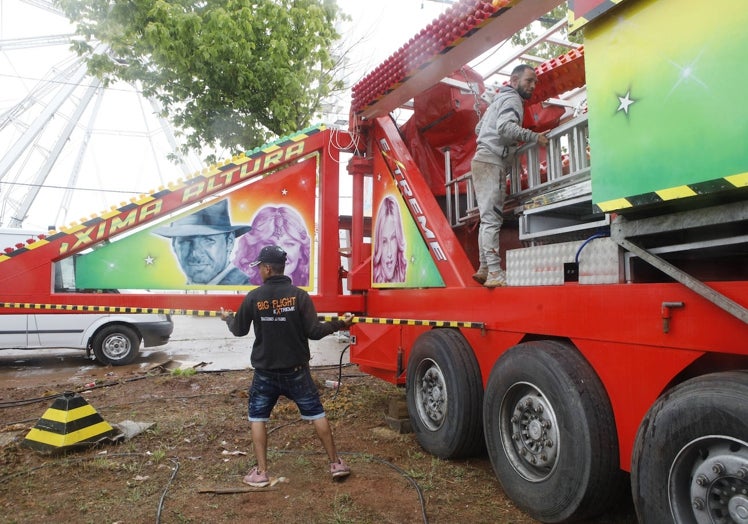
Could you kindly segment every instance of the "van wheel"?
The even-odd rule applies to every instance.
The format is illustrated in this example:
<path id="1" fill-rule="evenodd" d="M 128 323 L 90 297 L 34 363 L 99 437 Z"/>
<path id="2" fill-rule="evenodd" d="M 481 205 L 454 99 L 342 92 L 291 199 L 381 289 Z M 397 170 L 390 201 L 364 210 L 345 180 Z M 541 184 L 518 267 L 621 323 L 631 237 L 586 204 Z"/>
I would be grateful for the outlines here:
<path id="1" fill-rule="evenodd" d="M 694 523 L 732 523 L 745 522 L 748 514 L 748 372 L 725 372 L 701 376 L 683 383 L 665 394 L 652 406 L 641 425 L 636 440 L 631 466 L 632 490 L 638 519 L 644 524 L 665 522 Z"/>
<path id="2" fill-rule="evenodd" d="M 415 341 L 408 360 L 406 396 L 411 423 L 419 443 L 425 450 L 441 458 L 458 458 L 476 455 L 484 449 L 481 414 L 483 392 L 480 368 L 469 344 L 459 331 L 448 329 L 436 329 L 423 334 Z"/>
<path id="3" fill-rule="evenodd" d="M 492 370 L 486 387 L 483 414 L 488 453 L 495 473 L 506 493 L 514 502 L 534 518 L 543 522 L 561 522 L 588 518 L 603 513 L 624 493 L 624 474 L 620 471 L 617 434 L 611 406 L 604 388 L 592 368 L 574 347 L 555 341 L 534 341 L 520 344 L 510 349 L 498 359 Z"/>
<path id="4" fill-rule="evenodd" d="M 95 357 L 101 363 L 105 365 L 111 364 L 116 366 L 128 364 L 134 360 L 138 354 L 141 340 L 139 334 L 133 329 L 124 325 L 110 325 L 103 328 L 97 332 L 93 338 L 92 346 Z"/>

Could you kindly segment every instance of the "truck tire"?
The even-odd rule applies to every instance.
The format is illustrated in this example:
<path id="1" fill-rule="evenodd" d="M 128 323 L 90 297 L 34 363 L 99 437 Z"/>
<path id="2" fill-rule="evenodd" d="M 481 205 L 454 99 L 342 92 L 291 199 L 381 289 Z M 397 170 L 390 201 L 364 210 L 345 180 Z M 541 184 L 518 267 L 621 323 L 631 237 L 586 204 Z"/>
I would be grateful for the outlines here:
<path id="1" fill-rule="evenodd" d="M 633 453 L 631 470 L 633 499 L 639 521 L 644 524 L 668 522 L 689 523 L 721 522 L 730 523 L 745 522 L 748 514 L 748 372 L 722 372 L 698 377 L 677 386 L 659 399 L 650 409 L 639 428 Z"/>
<path id="2" fill-rule="evenodd" d="M 481 414 L 483 392 L 480 368 L 469 344 L 459 331 L 449 329 L 436 329 L 420 335 L 415 342 L 409 357 L 407 368 L 406 395 L 411 424 L 420 445 L 429 452 L 441 458 L 460 458 L 478 455 L 484 448 Z"/>
<path id="3" fill-rule="evenodd" d="M 604 388 L 592 368 L 575 348 L 557 341 L 534 341 L 517 345 L 500 357 L 492 369 L 485 392 L 483 413 L 486 443 L 493 469 L 505 492 L 515 503 L 534 518 L 543 522 L 562 522 L 589 518 L 607 511 L 624 493 L 624 473 L 620 470 L 617 433 L 610 403 Z"/>
<path id="4" fill-rule="evenodd" d="M 92 342 L 92 349 L 97 360 L 102 364 L 107 365 L 111 364 L 116 366 L 128 364 L 134 360 L 138 354 L 141 341 L 139 334 L 132 328 L 128 326 L 116 324 L 105 326 L 94 335 Z"/>

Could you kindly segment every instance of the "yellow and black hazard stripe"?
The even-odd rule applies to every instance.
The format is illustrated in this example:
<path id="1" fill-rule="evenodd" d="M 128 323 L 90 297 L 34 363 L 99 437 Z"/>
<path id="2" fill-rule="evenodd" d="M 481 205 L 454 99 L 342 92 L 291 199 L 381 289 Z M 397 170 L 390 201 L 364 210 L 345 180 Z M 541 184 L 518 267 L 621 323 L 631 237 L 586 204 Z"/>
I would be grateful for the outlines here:
<path id="1" fill-rule="evenodd" d="M 36 238 L 31 242 L 21 247 L 11 246 L 9 251 L 0 253 L 0 262 L 11 259 L 14 257 L 46 245 L 57 240 L 58 239 L 67 235 L 67 232 L 55 231 L 51 231 L 42 237 Z"/>
<path id="2" fill-rule="evenodd" d="M 590 2 L 569 2 L 569 8 L 567 12 L 569 33 L 572 33 L 588 23 L 589 22 L 622 2 L 624 0 L 594 0 Z M 584 7 L 576 7 L 577 3 Z M 581 9 L 586 9 L 583 13 Z"/>
<path id="3" fill-rule="evenodd" d="M 168 187 L 159 187 L 148 195 L 142 194 L 137 197 L 131 198 L 129 202 L 121 202 L 119 206 L 112 206 L 110 210 L 80 220 L 58 230 L 51 230 L 21 247 L 9 246 L 7 251 L 2 251 L 4 246 L 0 246 L 0 263 L 34 250 L 84 229 L 94 227 L 115 215 L 128 212 L 154 200 L 162 199 L 169 195 L 185 188 L 190 183 L 180 179 L 176 182 L 169 182 Z M 188 180 L 206 178 L 218 173 L 233 169 L 248 161 L 274 152 L 288 146 L 302 141 L 327 129 L 325 125 L 320 124 L 302 130 L 294 134 L 279 138 L 279 139 L 194 173 L 188 176 Z M 67 249 L 63 246 L 60 253 L 64 253 Z"/>
<path id="4" fill-rule="evenodd" d="M 480 322 L 460 321 L 432 320 L 409 319 L 380 317 L 373 317 L 357 316 L 353 318 L 353 323 L 387 325 L 423 326 L 430 327 L 441 327 L 462 328 L 485 329 L 485 323 Z M 331 317 L 325 316 L 320 318 L 326 321 L 334 319 L 343 319 L 343 317 Z"/>
<path id="5" fill-rule="evenodd" d="M 0 302 L 0 308 L 37 311 L 53 311 L 73 313 L 79 312 L 86 313 L 111 313 L 148 314 L 162 314 L 207 317 L 216 317 L 221 315 L 220 311 L 189 309 L 145 308 L 114 306 L 49 304 Z M 485 323 L 480 322 L 462 321 L 434 320 L 413 319 L 378 317 L 354 316 L 352 323 L 413 326 L 439 327 L 485 329 Z M 324 321 L 337 320 L 343 320 L 344 316 L 332 316 L 320 315 L 319 319 Z"/>
<path id="6" fill-rule="evenodd" d="M 146 308 L 115 306 L 51 304 L 0 302 L 0 308 L 4 308 L 37 311 L 54 311 L 74 313 L 78 312 L 85 313 L 107 313 L 111 314 L 118 313 L 141 314 L 160 314 L 213 317 L 221 315 L 219 311 L 188 309 Z"/>
<path id="7" fill-rule="evenodd" d="M 53 451 L 70 446 L 95 442 L 105 437 L 114 436 L 117 432 L 84 398 L 73 392 L 66 392 L 55 400 L 51 407 L 46 411 L 35 427 L 30 430 L 22 444 L 38 451 Z"/>
<path id="8" fill-rule="evenodd" d="M 748 187 L 748 173 L 741 173 L 707 181 L 668 188 L 633 196 L 605 201 L 598 203 L 593 206 L 596 212 L 610 212 L 617 211 L 624 212 L 628 209 L 644 206 L 654 205 L 679 199 Z"/>
<path id="9" fill-rule="evenodd" d="M 314 126 L 306 128 L 292 135 L 282 137 L 277 140 L 243 153 L 237 157 L 225 161 L 217 167 L 217 171 L 227 171 L 238 167 L 248 159 L 251 160 L 264 155 L 267 155 L 293 144 L 304 140 L 318 133 L 326 130 L 328 128 L 323 124 L 319 124 Z"/>

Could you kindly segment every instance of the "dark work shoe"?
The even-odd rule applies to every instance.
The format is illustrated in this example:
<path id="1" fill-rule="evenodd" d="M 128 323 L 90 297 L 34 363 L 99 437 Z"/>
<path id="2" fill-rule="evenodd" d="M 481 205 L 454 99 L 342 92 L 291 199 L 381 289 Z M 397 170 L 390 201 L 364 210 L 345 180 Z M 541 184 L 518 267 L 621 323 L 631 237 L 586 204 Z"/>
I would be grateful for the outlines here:
<path id="1" fill-rule="evenodd" d="M 479 268 L 476 273 L 472 275 L 473 280 L 474 280 L 480 284 L 484 284 L 486 282 L 488 275 L 488 269 L 486 268 Z"/>

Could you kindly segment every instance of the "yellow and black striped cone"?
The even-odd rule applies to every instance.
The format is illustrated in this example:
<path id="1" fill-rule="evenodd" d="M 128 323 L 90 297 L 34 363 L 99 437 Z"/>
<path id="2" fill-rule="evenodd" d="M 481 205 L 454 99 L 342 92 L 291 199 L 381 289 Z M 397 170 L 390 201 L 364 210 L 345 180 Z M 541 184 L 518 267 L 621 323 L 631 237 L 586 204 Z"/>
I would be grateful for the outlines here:
<path id="1" fill-rule="evenodd" d="M 74 446 L 93 443 L 105 437 L 112 436 L 118 432 L 101 417 L 99 413 L 82 397 L 74 392 L 65 392 L 62 396 L 58 397 L 33 428 L 28 433 L 22 444 L 38 451 L 51 452 Z"/>

